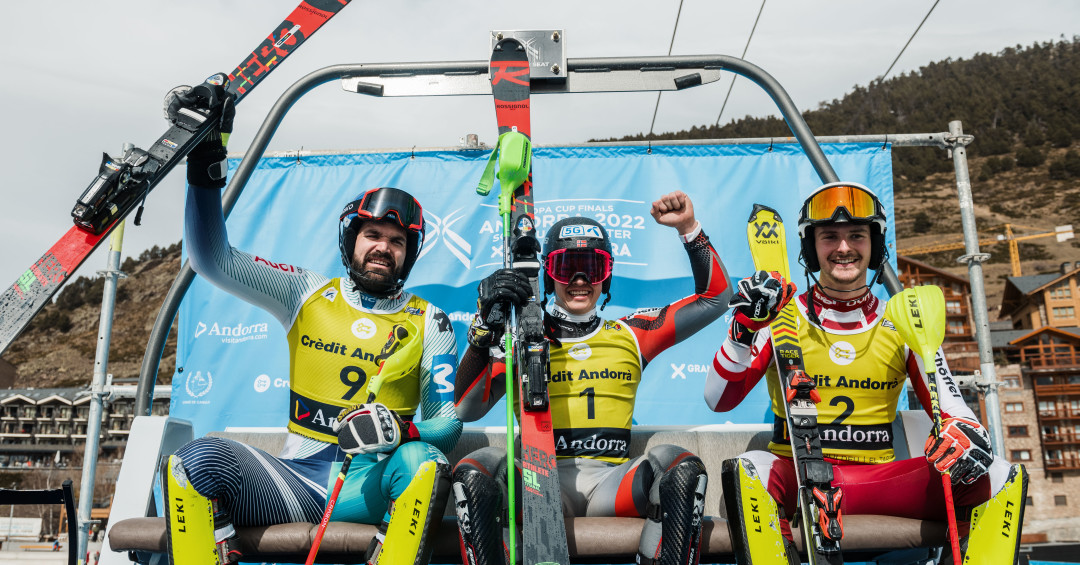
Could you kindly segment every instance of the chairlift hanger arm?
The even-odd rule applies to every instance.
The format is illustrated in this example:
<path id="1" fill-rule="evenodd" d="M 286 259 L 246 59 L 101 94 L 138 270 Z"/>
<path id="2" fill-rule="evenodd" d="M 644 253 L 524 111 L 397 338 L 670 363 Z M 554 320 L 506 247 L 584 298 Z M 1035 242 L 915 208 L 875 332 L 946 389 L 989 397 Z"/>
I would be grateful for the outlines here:
<path id="1" fill-rule="evenodd" d="M 567 59 L 567 68 L 562 78 L 532 80 L 531 92 L 535 94 L 553 93 L 674 91 L 717 81 L 725 70 L 739 74 L 770 90 L 780 86 L 756 66 L 738 58 L 722 55 L 660 56 Z M 349 65 L 342 77 L 343 90 L 374 96 L 387 97 L 456 95 L 491 95 L 486 61 L 467 61 L 461 62 L 406 63 Z"/>

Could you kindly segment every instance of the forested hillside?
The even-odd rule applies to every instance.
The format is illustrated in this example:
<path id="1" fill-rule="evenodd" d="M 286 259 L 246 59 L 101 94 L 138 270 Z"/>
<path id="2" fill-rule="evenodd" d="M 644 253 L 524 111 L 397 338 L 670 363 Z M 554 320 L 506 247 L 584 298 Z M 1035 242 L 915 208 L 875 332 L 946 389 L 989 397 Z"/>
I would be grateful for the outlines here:
<path id="1" fill-rule="evenodd" d="M 977 223 L 984 238 L 1004 234 L 1004 224 L 1009 223 L 1017 235 L 1038 234 L 1080 220 L 1080 36 L 1041 44 L 1005 48 L 998 53 L 930 63 L 916 71 L 855 88 L 841 99 L 823 102 L 803 115 L 815 136 L 946 132 L 949 121 L 961 120 L 965 133 L 974 135 L 974 142 L 967 147 Z M 897 148 L 893 150 L 898 250 L 962 240 L 952 160 L 946 151 L 935 148 Z M 651 139 L 698 139 L 791 137 L 789 128 L 779 117 L 745 117 L 720 126 L 711 125 L 655 135 Z M 1019 244 L 1024 276 L 1060 269 L 1062 261 L 1080 261 L 1080 241 L 1058 243 L 1052 238 L 1039 238 Z M 987 287 L 992 314 L 999 303 L 1004 277 L 1010 275 L 1007 244 L 982 248 L 994 256 L 986 269 Z M 963 249 L 913 257 L 966 276 L 967 268 L 954 261 L 963 254 Z M 644 134 L 617 139 L 623 141 L 646 139 Z"/>

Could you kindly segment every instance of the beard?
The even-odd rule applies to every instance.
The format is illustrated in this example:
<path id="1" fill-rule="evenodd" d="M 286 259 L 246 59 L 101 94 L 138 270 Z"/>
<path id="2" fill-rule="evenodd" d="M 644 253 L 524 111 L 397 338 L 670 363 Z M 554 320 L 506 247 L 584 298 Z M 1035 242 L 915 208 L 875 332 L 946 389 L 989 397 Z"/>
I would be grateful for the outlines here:
<path id="1" fill-rule="evenodd" d="M 368 294 L 381 298 L 386 298 L 396 293 L 401 288 L 397 281 L 400 276 L 402 268 L 396 264 L 393 256 L 383 253 L 373 252 L 368 254 L 362 263 L 354 259 L 350 263 L 349 276 L 359 289 Z M 390 273 L 381 270 L 375 271 L 371 270 L 366 267 L 374 259 L 382 259 L 390 264 Z"/>

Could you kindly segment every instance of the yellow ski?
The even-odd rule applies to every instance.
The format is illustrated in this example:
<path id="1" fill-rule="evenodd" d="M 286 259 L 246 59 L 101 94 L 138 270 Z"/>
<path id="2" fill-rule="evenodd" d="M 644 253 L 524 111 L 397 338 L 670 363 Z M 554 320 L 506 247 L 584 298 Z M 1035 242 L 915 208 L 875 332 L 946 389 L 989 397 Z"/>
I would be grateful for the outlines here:
<path id="1" fill-rule="evenodd" d="M 181 458 L 171 454 L 162 468 L 161 475 L 165 512 L 168 526 L 167 535 L 170 565 L 218 565 L 219 557 L 215 542 L 213 513 L 211 501 L 197 492 L 188 480 Z"/>

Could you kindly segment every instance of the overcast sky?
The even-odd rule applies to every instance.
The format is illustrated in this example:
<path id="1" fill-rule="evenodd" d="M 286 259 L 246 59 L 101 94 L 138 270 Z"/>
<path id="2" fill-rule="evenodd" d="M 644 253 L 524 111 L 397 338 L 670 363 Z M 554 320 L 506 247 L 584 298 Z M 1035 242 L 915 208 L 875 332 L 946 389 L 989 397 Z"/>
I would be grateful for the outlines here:
<path id="1" fill-rule="evenodd" d="M 213 72 L 229 72 L 298 4 L 298 0 L 157 1 L 151 0 L 57 1 L 6 3 L 6 45 L 0 52 L 0 123 L 3 127 L 0 169 L 5 180 L 0 218 L 0 281 L 5 289 L 71 226 L 71 205 L 96 174 L 102 150 L 116 155 L 125 141 L 144 148 L 165 131 L 160 102 L 171 86 L 197 83 Z M 543 2 L 423 0 L 354 0 L 267 79 L 240 105 L 230 151 L 244 151 L 273 102 L 287 87 L 311 71 L 333 64 L 487 60 L 489 29 L 563 29 L 569 58 L 666 55 L 679 7 L 679 0 L 547 0 Z M 885 71 L 933 4 L 933 0 L 768 0 L 745 58 L 776 77 L 803 111 L 842 96 L 856 85 L 866 85 Z M 376 99 L 350 94 L 332 82 L 313 91 L 292 110 L 270 145 L 270 150 L 384 148 L 454 146 L 465 133 L 477 132 L 483 142 L 494 142 L 495 122 L 489 97 Z M 889 76 L 911 71 L 930 62 L 1073 36 L 1080 26 L 1080 2 L 1069 0 L 942 0 Z M 588 94 L 537 97 L 533 103 L 533 137 L 537 144 L 570 143 L 649 131 L 656 94 Z M 742 54 L 761 3 L 756 0 L 684 0 L 672 55 Z M 181 239 L 183 172 L 177 169 L 149 198 L 141 227 L 127 226 L 125 256 Z M 677 95 L 665 94 L 660 104 L 656 132 L 672 131 L 715 122 L 731 78 Z M 744 79 L 738 79 L 722 121 L 777 113 L 764 93 Z M 79 271 L 89 276 L 105 267 L 104 245 Z M 941 116 L 942 132 L 952 116 Z"/>

